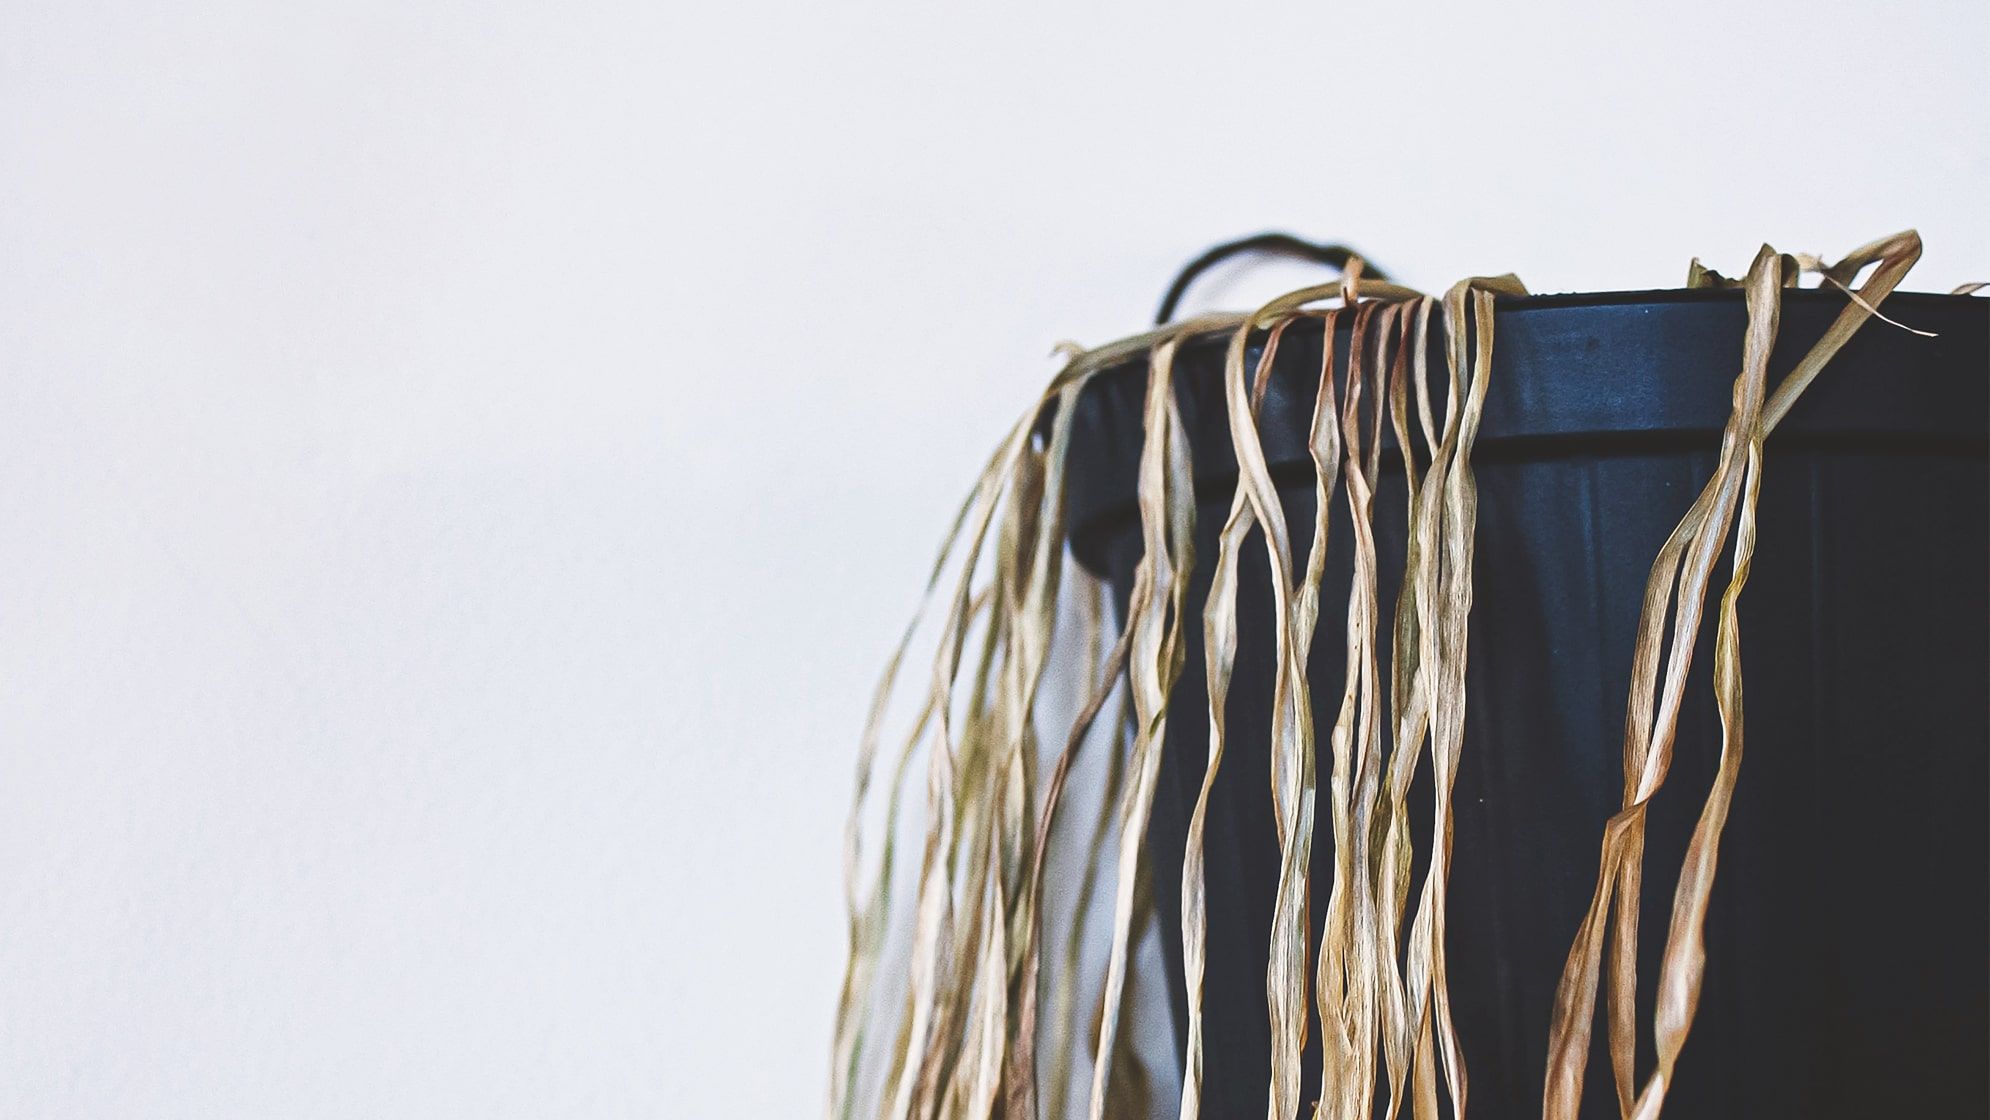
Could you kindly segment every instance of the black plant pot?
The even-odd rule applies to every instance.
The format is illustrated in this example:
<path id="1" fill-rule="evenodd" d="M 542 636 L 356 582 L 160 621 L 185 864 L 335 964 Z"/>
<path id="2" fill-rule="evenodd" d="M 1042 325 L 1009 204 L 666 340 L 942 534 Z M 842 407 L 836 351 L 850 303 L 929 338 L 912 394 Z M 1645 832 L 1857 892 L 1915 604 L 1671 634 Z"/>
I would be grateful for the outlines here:
<path id="1" fill-rule="evenodd" d="M 1933 339 L 1870 321 L 1839 354 L 1768 441 L 1754 573 L 1741 602 L 1747 750 L 1708 917 L 1705 989 L 1667 1111 L 1693 1119 L 1983 1115 L 1990 1036 L 1990 906 L 1986 558 L 1990 553 L 1990 304 L 1976 298 L 1899 294 L 1884 309 Z M 1745 312 L 1738 290 L 1502 298 L 1476 467 L 1480 495 L 1465 748 L 1458 781 L 1448 948 L 1452 997 L 1469 1073 L 1472 1117 L 1538 1117 L 1551 1002 L 1567 950 L 1594 887 L 1601 827 L 1621 799 L 1620 744 L 1640 599 L 1653 557 L 1711 472 L 1741 355 Z M 1206 1118 L 1263 1117 L 1270 1059 L 1264 975 L 1278 864 L 1266 746 L 1273 653 L 1268 570 L 1260 537 L 1245 544 L 1238 606 L 1241 641 L 1227 716 L 1235 736 L 1214 788 L 1207 838 Z M 1125 600 L 1141 550 L 1134 493 L 1145 366 L 1143 361 L 1102 373 L 1080 398 L 1070 469 L 1074 552 Z M 1641 922 L 1640 1071 L 1651 1069 L 1650 1008 L 1679 862 L 1719 754 L 1709 624 L 1695 660 L 1671 775 L 1651 810 Z M 1201 629 L 1194 621 L 1166 741 L 1150 841 L 1178 1039 L 1184 1026 L 1178 914 L 1184 834 L 1207 760 Z M 1174 381 L 1192 446 L 1198 491 L 1193 619 L 1199 619 L 1235 475 L 1221 388 L 1222 338 L 1184 345 Z M 1280 349 L 1260 425 L 1292 524 L 1311 525 L 1314 481 L 1304 446 L 1323 340 L 1317 323 L 1292 327 Z M 1345 672 L 1345 632 L 1332 621 L 1347 595 L 1352 533 L 1333 533 L 1311 668 L 1315 712 L 1331 721 Z M 1781 376 L 1845 304 L 1840 292 L 1786 291 L 1772 380 Z M 1375 512 L 1385 610 L 1402 576 L 1404 478 L 1389 446 Z M 1582 1115 L 1618 1116 L 1600 1023 Z M 1317 946 L 1333 854 L 1324 812 L 1314 841 L 1312 943 Z M 1306 1085 L 1318 1084 L 1318 1023 L 1309 1032 Z"/>

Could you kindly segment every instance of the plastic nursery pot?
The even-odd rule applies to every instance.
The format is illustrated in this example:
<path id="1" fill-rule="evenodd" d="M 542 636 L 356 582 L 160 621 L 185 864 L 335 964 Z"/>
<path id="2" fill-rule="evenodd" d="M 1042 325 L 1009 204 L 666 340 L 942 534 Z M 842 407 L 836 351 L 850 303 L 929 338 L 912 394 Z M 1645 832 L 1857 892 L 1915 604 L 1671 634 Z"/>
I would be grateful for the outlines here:
<path id="1" fill-rule="evenodd" d="M 1741 601 L 1746 755 L 1712 894 L 1703 997 L 1668 1102 L 1668 1114 L 1697 1118 L 1981 1115 L 1990 1031 L 1990 836 L 1986 835 L 1987 554 L 1990 550 L 1990 302 L 1963 297 L 1894 294 L 1884 310 L 1935 339 L 1869 321 L 1830 364 L 1768 441 L 1753 574 Z M 1469 1074 L 1470 1115 L 1488 1120 L 1539 1116 L 1551 1004 L 1567 951 L 1595 885 L 1601 827 L 1621 800 L 1621 749 L 1634 632 L 1652 559 L 1711 473 L 1743 348 L 1743 294 L 1701 290 L 1501 298 L 1476 466 L 1479 500 L 1465 742 L 1457 785 L 1448 938 L 1450 996 Z M 1208 910 L 1203 1117 L 1260 1120 L 1268 1081 L 1267 947 L 1278 869 L 1267 746 L 1273 658 L 1269 574 L 1260 536 L 1244 546 L 1238 606 L 1241 641 L 1227 713 L 1233 737 L 1213 789 L 1206 843 Z M 1125 601 L 1142 548 L 1134 499 L 1145 361 L 1100 374 L 1078 401 L 1069 470 L 1073 552 Z M 1710 603 L 1681 718 L 1672 773 L 1651 808 L 1640 921 L 1640 1072 L 1652 1068 L 1651 1012 L 1678 867 L 1718 757 Z M 1223 336 L 1184 343 L 1173 376 L 1197 478 L 1196 555 L 1188 618 L 1199 621 L 1235 476 L 1222 393 Z M 1178 1039 L 1185 1025 L 1178 900 L 1185 833 L 1207 760 L 1206 719 L 1171 719 L 1149 841 Z M 1307 448 L 1323 329 L 1312 321 L 1286 332 L 1260 422 L 1302 566 L 1315 506 Z M 1310 670 L 1315 718 L 1330 723 L 1341 699 L 1352 541 L 1339 495 Z M 1374 516 L 1385 623 L 1402 577 L 1405 485 L 1388 437 Z M 1845 305 L 1842 292 L 1786 290 L 1772 384 Z M 1618 1116 L 1603 1024 L 1598 1021 L 1582 1114 Z M 1206 712 L 1200 623 L 1191 620 L 1174 710 Z M 1317 948 L 1333 855 L 1324 811 L 1314 841 L 1311 944 Z M 1307 1100 L 1319 1082 L 1319 1028 L 1312 1023 L 1306 1059 Z M 1430 814 L 1427 778 L 1411 802 L 1423 838 Z"/>

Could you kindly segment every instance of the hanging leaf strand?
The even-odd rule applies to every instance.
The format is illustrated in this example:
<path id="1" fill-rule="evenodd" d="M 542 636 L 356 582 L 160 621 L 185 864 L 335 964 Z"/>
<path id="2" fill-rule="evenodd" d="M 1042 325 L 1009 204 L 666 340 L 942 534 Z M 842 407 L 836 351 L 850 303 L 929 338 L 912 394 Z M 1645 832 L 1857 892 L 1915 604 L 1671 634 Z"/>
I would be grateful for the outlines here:
<path id="1" fill-rule="evenodd" d="M 1250 314 L 1198 316 L 1089 351 L 1076 349 L 996 449 L 952 522 L 912 621 L 888 659 L 859 744 L 856 792 L 845 835 L 846 961 L 831 1051 L 830 1120 L 1063 1120 L 1069 1105 L 1098 1120 L 1146 1109 L 1149 1087 L 1124 1022 L 1134 952 L 1153 905 L 1147 839 L 1170 721 L 1206 719 L 1208 754 L 1186 826 L 1180 881 L 1180 943 L 1187 1011 L 1179 1116 L 1196 1120 L 1205 1097 L 1208 831 L 1212 795 L 1227 755 L 1264 751 L 1272 777 L 1262 803 L 1277 836 L 1278 862 L 1265 980 L 1271 1049 L 1263 1092 L 1268 1120 L 1466 1117 L 1469 1081 L 1448 991 L 1445 916 L 1451 876 L 1452 800 L 1467 738 L 1467 676 L 1478 512 L 1472 456 L 1492 379 L 1496 301 L 1526 292 L 1514 276 L 1466 279 L 1436 299 L 1367 274 L 1361 257 L 1345 253 L 1340 279 L 1280 296 Z M 1704 975 L 1706 915 L 1744 748 L 1739 602 L 1753 562 L 1765 440 L 1836 352 L 1879 310 L 1922 252 L 1912 230 L 1864 246 L 1835 262 L 1763 248 L 1739 281 L 1692 262 L 1689 287 L 1740 287 L 1749 319 L 1713 474 L 1654 559 L 1640 610 L 1622 744 L 1623 796 L 1602 832 L 1592 901 L 1573 935 L 1548 1025 L 1543 1120 L 1573 1120 L 1581 1102 L 1600 990 L 1617 1105 L 1625 1118 L 1657 1118 L 1685 1051 Z M 1141 552 L 1116 630 L 1104 582 L 1067 564 L 1066 469 L 1079 397 L 1096 374 L 1141 360 L 1146 364 L 1136 492 Z M 1713 570 L 1725 554 L 1730 575 L 1715 612 L 1713 687 L 1721 754 L 1679 869 L 1650 1018 L 1656 1062 L 1638 1069 L 1638 922 L 1649 806 L 1666 781 Z M 1200 618 L 1188 618 L 1198 502 L 1175 360 L 1184 344 L 1225 338 L 1221 391 L 1235 475 Z M 1307 439 L 1314 506 L 1301 567 L 1258 423 L 1283 339 L 1299 323 L 1322 333 Z M 1261 540 L 1271 584 L 1272 716 L 1263 740 L 1240 741 L 1226 717 L 1240 639 L 1238 608 L 1243 549 Z M 1345 678 L 1321 752 L 1308 673 L 1333 533 L 1352 534 L 1352 573 L 1344 610 Z M 1779 382 L 1769 379 L 1784 293 L 1807 274 L 1846 300 L 1830 327 Z M 1384 617 L 1376 516 L 1386 432 L 1393 436 L 1404 479 L 1402 580 Z M 925 807 L 909 908 L 899 879 L 901 811 L 923 757 Z M 1091 827 L 1057 827 L 1085 750 L 1104 751 Z M 931 676 L 902 730 L 888 732 L 903 665 L 930 642 Z M 1201 626 L 1207 710 L 1174 709 L 1191 624 Z M 1052 853 L 1077 874 L 1060 930 L 1047 912 Z M 1054 663 L 1077 685 L 1074 712 L 1060 718 L 1043 703 Z M 1426 771 L 1432 796 L 1429 833 L 1414 836 L 1408 801 Z M 1317 815 L 1333 853 L 1328 882 L 1309 882 Z M 1301 1084 L 1301 1057 L 1316 1021 L 1322 1059 L 1316 1091 Z M 1089 916 L 1099 884 L 1110 882 L 1110 929 L 1092 938 Z M 1319 945 L 1309 945 L 1313 892 L 1326 892 Z M 889 763 L 881 808 L 871 804 L 880 762 Z M 877 853 L 864 853 L 876 813 Z"/>

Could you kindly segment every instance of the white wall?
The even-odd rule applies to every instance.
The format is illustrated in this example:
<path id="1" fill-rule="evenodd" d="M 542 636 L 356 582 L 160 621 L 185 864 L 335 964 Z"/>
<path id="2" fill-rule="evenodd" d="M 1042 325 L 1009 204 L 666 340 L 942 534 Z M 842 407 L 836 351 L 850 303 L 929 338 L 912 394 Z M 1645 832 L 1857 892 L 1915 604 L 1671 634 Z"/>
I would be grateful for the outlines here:
<path id="1" fill-rule="evenodd" d="M 809 1116 L 817 1107 L 840 947 L 839 836 L 861 708 L 951 506 L 1064 337 L 1095 343 L 1142 325 L 1174 265 L 1210 241 L 1274 225 L 1353 241 L 1414 284 L 1514 268 L 1538 290 L 1675 285 L 1693 254 L 1737 272 L 1760 240 L 1829 254 L 1914 223 L 1930 245 L 1912 288 L 1990 277 L 1990 119 L 1982 89 L 1990 11 L 1980 0 L 1844 3 L 1399 7 L 902 6 L 308 3 L 139 5 L 11 0 L 0 6 L 0 1115 L 15 1117 Z"/>

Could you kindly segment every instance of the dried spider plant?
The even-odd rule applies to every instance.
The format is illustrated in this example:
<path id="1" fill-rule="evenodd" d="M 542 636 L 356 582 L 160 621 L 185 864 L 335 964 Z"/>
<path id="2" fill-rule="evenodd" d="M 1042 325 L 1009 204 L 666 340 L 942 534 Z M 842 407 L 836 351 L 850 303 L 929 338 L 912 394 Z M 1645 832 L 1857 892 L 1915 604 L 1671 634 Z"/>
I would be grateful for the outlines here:
<path id="1" fill-rule="evenodd" d="M 1464 742 L 1476 503 L 1472 453 L 1492 368 L 1495 298 L 1525 291 L 1513 276 L 1463 280 L 1438 300 L 1367 275 L 1357 257 L 1336 283 L 1294 291 L 1247 315 L 1197 316 L 1090 351 L 1076 349 L 997 447 L 948 532 L 919 610 L 886 667 L 861 744 L 846 858 L 850 952 L 836 1023 L 829 1113 L 833 1120 L 1061 1116 L 1075 1087 L 1091 1119 L 1145 1113 L 1143 1079 L 1126 1052 L 1122 1014 L 1134 941 L 1150 903 L 1142 855 L 1169 720 L 1208 720 L 1209 761 L 1187 830 L 1180 903 L 1188 1017 L 1180 1099 L 1183 1120 L 1200 1114 L 1207 921 L 1203 845 L 1211 789 L 1228 749 L 1268 750 L 1280 864 L 1266 983 L 1273 1038 L 1266 1115 L 1334 1118 L 1465 1116 L 1469 1083 L 1447 997 L 1445 938 L 1453 787 Z M 1762 249 L 1740 281 L 1692 264 L 1688 285 L 1743 288 L 1749 323 L 1714 473 L 1654 561 L 1642 606 L 1624 734 L 1622 809 L 1603 825 L 1595 896 L 1574 936 L 1554 1005 L 1542 1107 L 1546 1120 L 1576 1116 L 1601 987 L 1619 1107 L 1640 1120 L 1658 1116 L 1693 1022 L 1704 966 L 1703 926 L 1743 747 L 1738 602 L 1750 570 L 1764 438 L 1921 255 L 1913 231 L 1876 241 L 1833 263 Z M 1635 1069 L 1637 928 L 1646 808 L 1663 785 L 1712 574 L 1724 551 L 1732 574 L 1717 606 L 1714 685 L 1722 732 L 1720 763 L 1679 874 L 1652 1017 L 1657 1066 Z M 1137 500 L 1144 551 L 1117 629 L 1101 582 L 1067 561 L 1064 470 L 1077 395 L 1097 372 L 1143 356 L 1148 364 Z M 1352 323 L 1344 399 L 1337 399 L 1334 346 L 1326 346 L 1309 440 L 1318 500 L 1303 570 L 1255 422 L 1282 333 L 1306 317 Z M 1187 338 L 1227 331 L 1224 396 L 1239 478 L 1220 535 L 1204 617 L 1187 618 L 1196 504 L 1186 435 L 1171 385 L 1175 353 Z M 1229 743 L 1223 715 L 1237 649 L 1238 557 L 1259 528 L 1271 571 L 1276 657 L 1269 742 Z M 1306 680 L 1330 532 L 1354 533 L 1354 581 L 1343 611 L 1348 674 L 1335 712 L 1314 713 Z M 1409 479 L 1405 575 L 1390 618 L 1378 600 L 1373 494 L 1387 420 Z M 1780 384 L 1767 383 L 1783 290 L 1809 272 L 1848 297 L 1834 323 Z M 1085 750 L 1107 755 L 1091 827 L 1058 827 L 1069 776 Z M 1054 853 L 1077 873 L 1075 910 L 1046 977 L 1046 881 Z M 1097 991 L 1077 991 L 1093 892 L 1109 884 L 1111 922 Z M 1200 624 L 1206 648 L 1207 710 L 1173 710 L 1188 626 Z M 907 725 L 887 731 L 907 654 L 924 635 L 933 659 Z M 1040 697 L 1055 646 L 1076 664 L 1077 710 L 1054 719 Z M 1405 803 L 1427 754 L 1435 800 L 1429 835 L 1413 836 Z M 925 815 L 913 854 L 899 851 L 903 804 L 923 759 Z M 1334 844 L 1331 882 L 1308 883 L 1315 818 L 1326 813 Z M 1322 1031 L 1322 1082 L 1307 1094 L 1299 1061 L 1312 1013 Z M 1329 900 L 1316 965 L 1308 974 L 1307 894 L 1323 887 Z M 880 823 L 870 798 L 881 765 L 888 776 Z M 1446 361 L 1432 370 L 1426 342 L 1441 328 Z M 1072 1085 L 1073 1053 L 1083 1044 L 1091 1075 Z M 1377 664 L 1383 627 L 1395 636 L 1389 667 Z M 1417 848 L 1428 853 L 1422 881 L 1411 881 Z M 866 859 L 866 830 L 882 841 Z"/>

